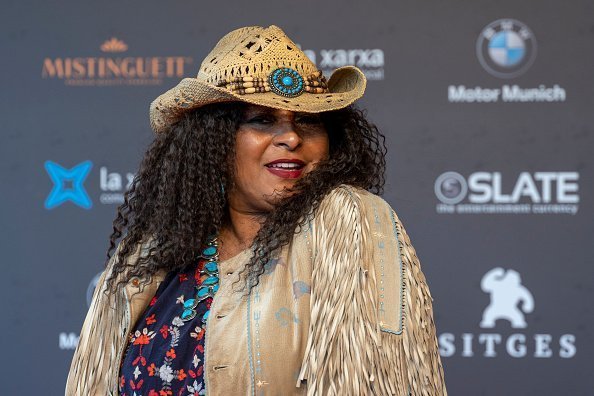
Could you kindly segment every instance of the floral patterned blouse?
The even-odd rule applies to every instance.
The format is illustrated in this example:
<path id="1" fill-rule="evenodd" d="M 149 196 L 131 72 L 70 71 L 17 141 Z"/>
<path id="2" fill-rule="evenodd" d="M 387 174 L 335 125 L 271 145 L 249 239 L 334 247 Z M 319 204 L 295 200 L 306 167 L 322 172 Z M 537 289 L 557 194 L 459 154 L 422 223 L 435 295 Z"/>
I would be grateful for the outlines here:
<path id="1" fill-rule="evenodd" d="M 121 396 L 160 396 L 201 395 L 205 394 L 205 385 L 203 380 L 205 328 L 202 321 L 204 315 L 210 308 L 212 297 L 207 298 L 196 306 L 196 315 L 190 321 L 182 321 L 181 316 L 184 309 L 184 301 L 195 297 L 196 291 L 195 287 L 201 278 L 200 263 L 185 271 L 169 273 L 160 285 L 148 307 L 137 323 L 130 335 L 129 343 L 121 363 L 119 389 Z"/>

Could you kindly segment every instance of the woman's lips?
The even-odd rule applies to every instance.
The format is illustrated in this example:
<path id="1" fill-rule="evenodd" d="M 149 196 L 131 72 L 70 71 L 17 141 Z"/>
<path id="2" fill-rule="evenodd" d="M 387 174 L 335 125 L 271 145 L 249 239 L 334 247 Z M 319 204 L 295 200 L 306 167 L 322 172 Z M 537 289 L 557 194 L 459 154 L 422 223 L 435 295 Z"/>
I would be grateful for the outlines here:
<path id="1" fill-rule="evenodd" d="M 271 173 L 277 176 L 282 178 L 293 179 L 298 178 L 302 175 L 305 165 L 303 161 L 296 159 L 279 159 L 269 163 L 265 165 L 267 170 Z"/>

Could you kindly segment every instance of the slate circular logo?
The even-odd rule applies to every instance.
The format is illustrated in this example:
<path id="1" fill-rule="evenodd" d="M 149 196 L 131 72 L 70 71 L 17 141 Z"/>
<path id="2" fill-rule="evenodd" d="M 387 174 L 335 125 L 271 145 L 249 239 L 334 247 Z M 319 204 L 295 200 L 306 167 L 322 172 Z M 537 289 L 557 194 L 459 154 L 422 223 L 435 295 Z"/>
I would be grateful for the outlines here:
<path id="1" fill-rule="evenodd" d="M 442 174 L 436 179 L 434 187 L 435 193 L 438 199 L 445 204 L 457 204 L 465 198 L 468 190 L 467 182 L 463 176 L 456 172 L 449 171 Z"/>
<path id="2" fill-rule="evenodd" d="M 519 21 L 511 19 L 499 19 L 486 26 L 481 32 L 477 40 L 476 49 L 478 59 L 485 70 L 496 77 L 505 78 L 511 78 L 516 77 L 524 73 L 532 64 L 536 56 L 536 41 L 533 33 L 525 24 Z"/>
<path id="3" fill-rule="evenodd" d="M 95 275 L 89 284 L 87 289 L 86 296 L 87 303 L 88 307 L 90 307 L 92 300 L 93 295 L 96 287 L 101 275 L 102 275 L 102 272 L 99 272 L 99 273 Z"/>

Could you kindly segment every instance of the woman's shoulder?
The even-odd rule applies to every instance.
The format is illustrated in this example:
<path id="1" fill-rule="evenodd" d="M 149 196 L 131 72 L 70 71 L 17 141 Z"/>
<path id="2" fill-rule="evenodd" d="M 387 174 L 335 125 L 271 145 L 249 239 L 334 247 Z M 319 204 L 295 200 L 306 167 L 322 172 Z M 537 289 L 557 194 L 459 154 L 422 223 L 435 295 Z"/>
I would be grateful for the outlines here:
<path id="1" fill-rule="evenodd" d="M 399 257 L 399 249 L 409 247 L 408 239 L 403 226 L 392 207 L 381 197 L 364 189 L 344 184 L 338 186 L 329 192 L 320 203 L 312 221 L 313 239 L 317 251 L 331 250 L 344 253 L 348 251 L 356 256 L 360 254 L 373 256 L 381 253 L 395 257 Z M 370 256 L 362 261 L 369 262 L 374 261 Z"/>
<path id="2" fill-rule="evenodd" d="M 385 202 L 381 197 L 371 192 L 360 187 L 355 186 L 347 184 L 340 184 L 332 189 L 325 197 L 325 199 L 333 199 L 333 197 L 343 196 L 347 196 L 353 199 L 377 200 Z"/>
<path id="3" fill-rule="evenodd" d="M 325 199 L 334 199 L 337 197 L 343 196 L 355 200 L 359 201 L 365 205 L 389 205 L 382 197 L 363 188 L 347 184 L 342 184 L 337 186 L 333 189 L 326 195 Z"/>
<path id="4" fill-rule="evenodd" d="M 379 219 L 386 217 L 394 222 L 399 223 L 399 219 L 391 205 L 380 196 L 373 193 L 362 188 L 346 184 L 341 184 L 329 192 L 324 198 L 321 203 L 318 215 L 325 215 L 326 218 L 330 216 L 335 216 L 344 218 L 344 214 L 350 214 L 352 221 L 355 218 L 364 219 L 375 222 Z"/>

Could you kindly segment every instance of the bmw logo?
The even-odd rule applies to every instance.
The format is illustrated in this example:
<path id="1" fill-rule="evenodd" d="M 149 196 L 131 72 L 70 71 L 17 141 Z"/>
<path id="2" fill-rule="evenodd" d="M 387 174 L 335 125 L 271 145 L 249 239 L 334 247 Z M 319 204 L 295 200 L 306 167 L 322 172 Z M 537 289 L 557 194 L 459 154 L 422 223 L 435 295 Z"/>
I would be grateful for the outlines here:
<path id="1" fill-rule="evenodd" d="M 524 23 L 511 19 L 500 19 L 489 24 L 482 30 L 477 40 L 476 49 L 478 59 L 485 70 L 496 77 L 505 78 L 511 78 L 516 77 L 524 73 L 532 64 L 536 56 L 536 41 L 533 33 Z"/>
<path id="2" fill-rule="evenodd" d="M 434 190 L 437 197 L 442 203 L 453 205 L 458 203 L 464 199 L 468 191 L 468 187 L 465 179 L 460 173 L 450 171 L 442 174 L 435 180 Z"/>

